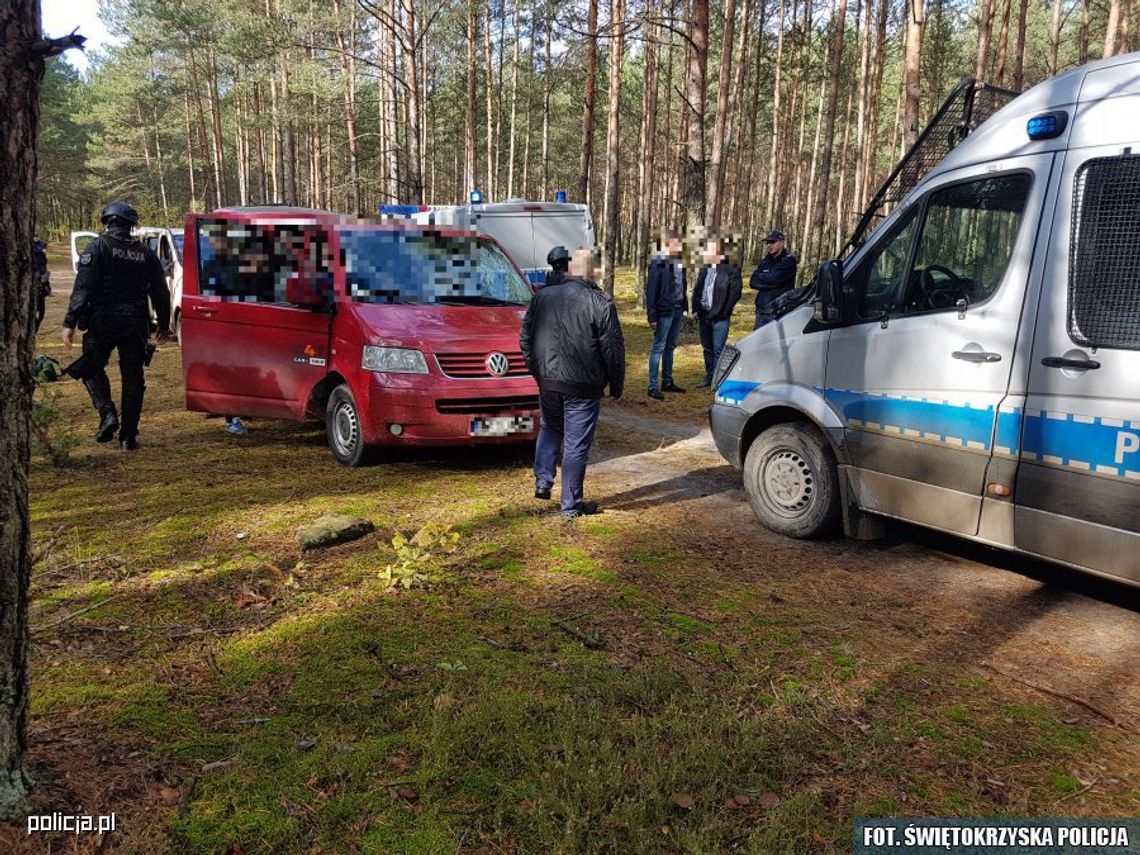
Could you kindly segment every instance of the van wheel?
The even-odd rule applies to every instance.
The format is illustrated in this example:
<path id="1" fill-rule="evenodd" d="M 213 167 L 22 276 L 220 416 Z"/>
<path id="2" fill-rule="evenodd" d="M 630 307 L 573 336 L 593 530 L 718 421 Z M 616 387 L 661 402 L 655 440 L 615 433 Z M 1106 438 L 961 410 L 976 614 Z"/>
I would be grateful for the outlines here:
<path id="1" fill-rule="evenodd" d="M 763 432 L 750 446 L 744 465 L 744 485 L 754 512 L 768 528 L 790 537 L 811 538 L 827 534 L 836 528 L 840 513 L 840 499 L 836 459 L 832 450 L 820 432 L 813 425 L 790 423 L 774 426 Z"/>
<path id="2" fill-rule="evenodd" d="M 328 400 L 326 412 L 326 425 L 328 444 L 335 459 L 343 465 L 351 467 L 361 466 L 372 458 L 373 449 L 364 443 L 361 420 L 354 397 L 347 384 L 341 384 L 333 390 Z"/>

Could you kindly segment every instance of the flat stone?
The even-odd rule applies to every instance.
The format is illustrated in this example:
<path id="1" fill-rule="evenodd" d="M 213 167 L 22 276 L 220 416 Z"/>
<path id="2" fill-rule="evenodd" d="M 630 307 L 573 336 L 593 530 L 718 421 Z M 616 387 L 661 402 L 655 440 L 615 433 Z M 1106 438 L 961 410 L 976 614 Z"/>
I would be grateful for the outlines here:
<path id="1" fill-rule="evenodd" d="M 356 516 L 343 514 L 326 514 L 312 522 L 299 528 L 296 533 L 296 540 L 303 549 L 313 549 L 326 547 L 354 540 L 369 534 L 376 528 L 370 521 Z"/>

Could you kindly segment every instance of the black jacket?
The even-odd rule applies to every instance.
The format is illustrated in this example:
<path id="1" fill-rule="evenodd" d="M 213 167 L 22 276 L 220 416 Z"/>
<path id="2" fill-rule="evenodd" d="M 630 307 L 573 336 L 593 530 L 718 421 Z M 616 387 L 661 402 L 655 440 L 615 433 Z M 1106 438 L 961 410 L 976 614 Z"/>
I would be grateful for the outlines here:
<path id="1" fill-rule="evenodd" d="M 713 268 L 706 266 L 702 268 L 694 287 L 692 295 L 692 312 L 705 320 L 713 321 L 729 319 L 742 294 L 742 277 L 739 267 L 727 260 L 722 260 L 715 269 L 715 279 L 713 289 L 711 310 L 707 312 L 701 306 L 705 279 Z"/>
<path id="2" fill-rule="evenodd" d="M 655 323 L 661 315 L 671 315 L 677 303 L 674 298 L 675 286 L 672 267 L 675 260 L 664 256 L 655 256 L 648 265 L 646 285 L 646 306 L 649 324 Z M 682 293 L 679 305 L 683 307 L 687 304 L 687 274 L 682 264 Z"/>
<path id="3" fill-rule="evenodd" d="M 766 312 L 779 297 L 794 287 L 797 267 L 797 258 L 785 250 L 777 257 L 765 256 L 750 278 L 750 287 L 757 290 L 756 307 L 758 312 Z"/>
<path id="4" fill-rule="evenodd" d="M 577 397 L 602 398 L 607 384 L 612 397 L 620 397 L 623 391 L 625 368 L 625 350 L 623 337 L 615 306 L 606 294 L 584 279 L 568 276 L 556 287 L 544 287 L 535 294 L 528 307 L 520 334 L 520 346 L 528 367 L 542 391 L 553 391 Z"/>
<path id="5" fill-rule="evenodd" d="M 171 311 L 169 291 L 159 258 L 149 247 L 131 237 L 128 232 L 108 230 L 88 244 L 79 258 L 78 269 L 64 324 L 68 328 L 86 328 L 93 313 L 102 310 L 148 317 L 147 299 L 153 304 L 159 330 L 168 330 Z"/>

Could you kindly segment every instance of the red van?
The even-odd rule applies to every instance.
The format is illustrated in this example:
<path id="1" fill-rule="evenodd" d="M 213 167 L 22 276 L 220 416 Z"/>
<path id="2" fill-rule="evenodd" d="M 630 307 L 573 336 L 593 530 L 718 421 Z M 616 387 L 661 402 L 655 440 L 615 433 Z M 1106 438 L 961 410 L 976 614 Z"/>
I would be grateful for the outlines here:
<path id="1" fill-rule="evenodd" d="M 182 349 L 187 409 L 208 412 L 299 420 L 324 418 L 332 455 L 344 465 L 357 466 L 379 446 L 429 446 L 533 441 L 538 424 L 538 391 L 517 345 L 521 322 L 532 293 L 521 271 L 492 238 L 470 232 L 404 224 L 358 221 L 324 211 L 275 207 L 225 209 L 186 217 Z"/>

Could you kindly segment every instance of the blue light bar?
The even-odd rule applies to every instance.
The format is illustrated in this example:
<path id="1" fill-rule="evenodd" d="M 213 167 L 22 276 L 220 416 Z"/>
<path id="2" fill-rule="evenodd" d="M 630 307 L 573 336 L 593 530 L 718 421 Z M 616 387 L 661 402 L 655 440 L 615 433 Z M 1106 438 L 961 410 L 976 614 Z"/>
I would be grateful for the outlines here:
<path id="1" fill-rule="evenodd" d="M 555 194 L 555 202 L 559 203 L 563 203 L 567 202 L 567 195 L 566 191 L 562 190 L 558 190 Z"/>
<path id="2" fill-rule="evenodd" d="M 1053 139 L 1061 135 L 1067 126 L 1067 114 L 1063 111 L 1055 111 L 1048 113 L 1040 114 L 1029 119 L 1027 123 L 1027 134 L 1031 140 Z"/>
<path id="3" fill-rule="evenodd" d="M 469 200 L 470 204 L 481 204 L 483 201 L 483 195 L 481 191 L 477 189 L 473 189 L 469 195 Z"/>

